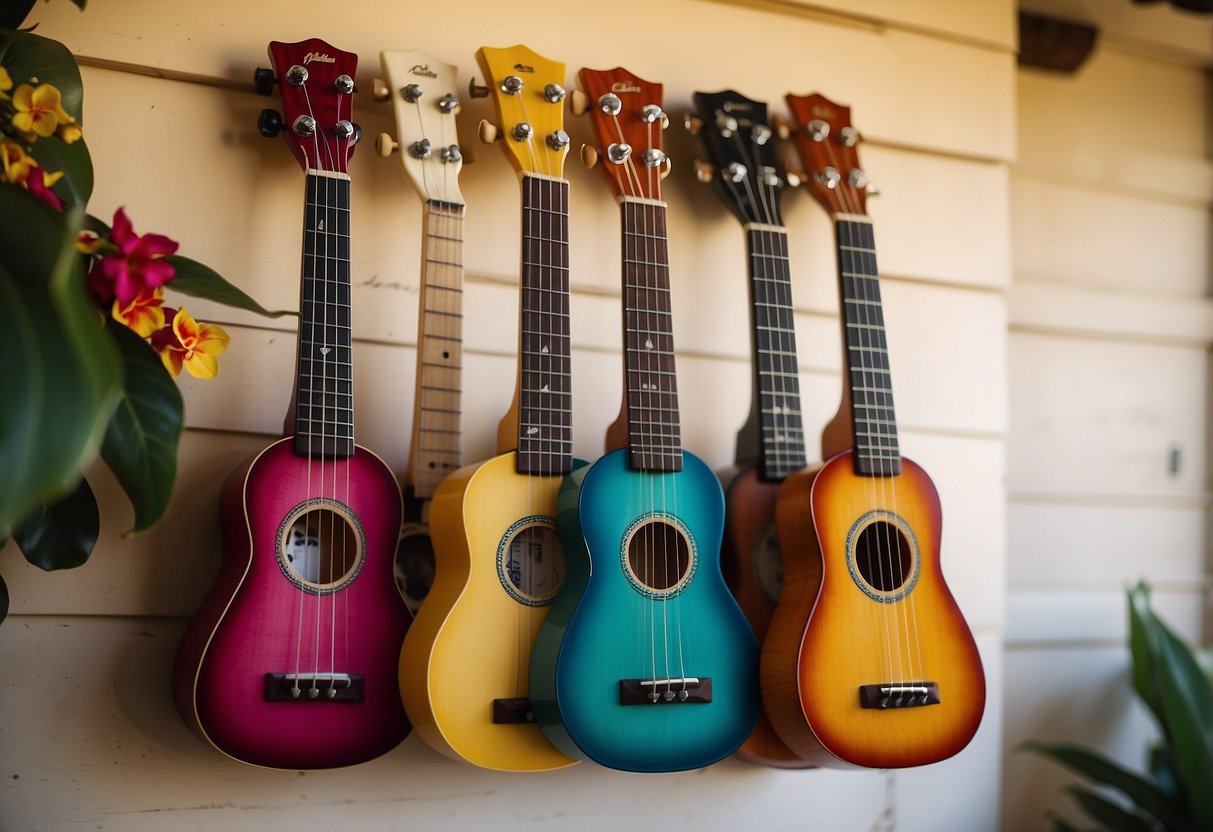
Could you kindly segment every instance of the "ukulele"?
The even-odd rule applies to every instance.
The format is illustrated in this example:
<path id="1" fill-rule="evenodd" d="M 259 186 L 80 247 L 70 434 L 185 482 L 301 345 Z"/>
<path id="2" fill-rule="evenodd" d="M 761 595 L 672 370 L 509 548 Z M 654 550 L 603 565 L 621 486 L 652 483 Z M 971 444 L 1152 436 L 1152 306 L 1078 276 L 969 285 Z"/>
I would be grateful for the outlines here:
<path id="1" fill-rule="evenodd" d="M 430 500 L 442 479 L 461 466 L 461 394 L 464 201 L 457 182 L 464 161 L 457 142 L 456 118 L 459 108 L 455 67 L 438 61 L 423 52 L 380 52 L 385 81 L 376 79 L 371 93 L 376 100 L 393 102 L 398 140 L 383 132 L 376 139 L 376 152 L 384 159 L 399 151 L 404 171 L 423 202 L 423 238 L 417 344 L 416 384 L 409 464 L 404 474 L 405 516 L 395 560 L 395 580 L 410 611 L 415 617 L 433 582 L 435 557 L 427 524 Z"/>
<path id="2" fill-rule="evenodd" d="M 221 495 L 224 560 L 217 580 L 185 633 L 174 668 L 176 704 L 189 728 L 226 755 L 253 765 L 290 769 L 332 768 L 369 760 L 396 746 L 409 730 L 400 698 L 394 663 L 410 619 L 392 578 L 393 556 L 401 523 L 401 493 L 391 470 L 381 459 L 355 443 L 351 375 L 350 268 L 350 180 L 346 168 L 360 133 L 350 117 L 356 57 L 315 38 L 296 43 L 270 42 L 269 53 L 274 69 L 257 70 L 256 87 L 268 95 L 277 77 L 285 112 L 263 111 L 259 123 L 263 135 L 281 134 L 306 172 L 299 337 L 290 434 L 274 443 L 229 475 Z"/>
<path id="3" fill-rule="evenodd" d="M 661 87 L 622 70 L 581 70 L 582 104 L 591 111 L 596 144 L 582 156 L 589 163 L 597 162 L 620 205 L 623 235 L 624 401 L 616 428 L 608 433 L 608 445 L 625 444 L 565 478 L 558 499 L 558 524 L 568 561 L 568 577 L 541 632 L 530 669 L 535 716 L 551 740 L 566 753 L 627 771 L 676 771 L 706 766 L 733 752 L 752 731 L 759 708 L 756 640 L 720 576 L 719 549 L 723 526 L 723 495 L 717 478 L 703 462 L 681 448 L 671 315 L 665 205 L 660 182 L 669 164 L 661 143 L 667 119 L 661 108 Z"/>
<path id="4" fill-rule="evenodd" d="M 565 576 L 564 557 L 555 529 L 556 495 L 562 476 L 583 463 L 572 458 L 569 358 L 568 275 L 568 183 L 560 177 L 569 139 L 562 129 L 564 67 L 520 46 L 502 49 L 484 47 L 476 55 L 491 88 L 504 135 L 488 122 L 481 123 L 482 140 L 499 138 L 520 176 L 522 197 L 522 247 L 519 372 L 514 401 L 499 430 L 497 457 L 455 471 L 440 484 L 431 503 L 430 526 L 436 560 L 434 583 L 402 650 L 400 662 L 403 699 L 420 735 L 437 751 L 488 769 L 543 772 L 575 763 L 551 745 L 534 721 L 529 700 L 527 671 L 536 634 Z M 488 95 L 489 88 L 472 86 L 473 96 Z"/>
<path id="5" fill-rule="evenodd" d="M 850 125 L 850 111 L 819 96 L 787 96 L 796 125 L 794 135 L 812 193 L 834 220 L 841 298 L 845 374 L 842 407 L 823 435 L 823 466 L 789 476 L 777 497 L 776 522 L 784 560 L 785 584 L 764 644 L 761 670 L 765 708 L 782 739 L 798 754 L 826 766 L 892 768 L 927 764 L 950 757 L 965 747 L 977 730 L 984 709 L 985 685 L 980 657 L 968 627 L 943 578 L 940 566 L 941 511 L 937 492 L 924 470 L 900 454 L 871 220 L 866 213 L 866 176 L 857 164 L 858 133 Z"/>
<path id="6" fill-rule="evenodd" d="M 700 137 L 711 163 L 698 163 L 697 173 L 741 222 L 746 235 L 749 288 L 753 384 L 749 417 L 737 436 L 734 468 L 721 474 L 727 500 L 721 567 L 727 583 L 760 643 L 764 638 L 782 586 L 782 570 L 775 526 L 775 504 L 783 480 L 806 465 L 790 275 L 788 233 L 781 216 L 780 201 L 788 180 L 774 151 L 775 138 L 768 121 L 767 105 L 730 92 L 693 94 L 698 116 L 688 117 L 687 128 Z M 763 711 L 753 732 L 737 752 L 738 757 L 752 763 L 784 768 L 803 768 L 811 765 L 781 742 Z"/>

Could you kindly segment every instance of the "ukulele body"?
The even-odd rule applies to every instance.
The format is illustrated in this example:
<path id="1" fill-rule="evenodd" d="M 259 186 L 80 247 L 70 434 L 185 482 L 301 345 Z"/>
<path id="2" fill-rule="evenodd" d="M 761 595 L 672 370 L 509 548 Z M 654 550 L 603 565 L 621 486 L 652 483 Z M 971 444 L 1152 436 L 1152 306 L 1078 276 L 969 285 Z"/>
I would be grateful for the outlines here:
<path id="1" fill-rule="evenodd" d="M 755 466 L 748 466 L 737 471 L 723 472 L 721 478 L 725 485 L 725 523 L 721 557 L 722 571 L 727 585 L 750 625 L 759 644 L 764 642 L 783 583 L 781 556 L 775 525 L 776 504 L 782 483 L 762 480 Z M 775 731 L 764 708 L 760 712 L 754 731 L 733 755 L 747 762 L 779 768 L 806 768 L 814 765 L 788 748 Z"/>
<path id="2" fill-rule="evenodd" d="M 685 451 L 681 473 L 645 473 L 629 468 L 627 449 L 619 449 L 565 478 L 559 497 L 558 523 L 570 572 L 540 635 L 531 669 L 531 688 L 536 717 L 549 737 L 563 752 L 620 770 L 644 772 L 684 770 L 706 766 L 733 752 L 748 737 L 758 715 L 757 646 L 754 636 L 723 581 L 719 563 L 719 544 L 723 528 L 723 497 L 718 480 L 702 461 Z M 659 571 L 662 546 L 674 553 L 672 562 L 683 567 Z M 634 570 L 632 555 L 644 547 L 655 556 L 647 567 L 641 559 Z M 710 702 L 694 701 L 706 685 L 710 685 Z M 652 680 L 698 680 L 653 685 Z M 681 690 L 688 690 L 688 701 L 679 700 Z M 661 702 L 642 698 L 655 692 Z"/>
<path id="3" fill-rule="evenodd" d="M 397 745 L 409 731 L 393 669 L 410 617 L 393 581 L 393 561 L 401 518 L 401 494 L 393 474 L 381 459 L 358 445 L 349 459 L 309 460 L 293 453 L 293 438 L 287 436 L 229 475 L 221 501 L 224 558 L 218 579 L 185 632 L 175 666 L 175 699 L 184 720 L 200 737 L 230 757 L 254 765 L 290 769 L 334 768 L 373 759 Z M 295 674 L 300 696 L 291 696 L 291 679 L 267 679 L 267 674 Z M 327 557 L 334 564 L 331 575 L 308 572 Z"/>
<path id="4" fill-rule="evenodd" d="M 796 753 L 823 766 L 893 768 L 930 764 L 956 754 L 968 744 L 978 728 L 984 708 L 985 684 L 980 657 L 971 633 L 944 580 L 939 561 L 941 514 L 937 492 L 924 470 L 903 456 L 899 476 L 865 478 L 854 473 L 852 452 L 837 454 L 818 470 L 794 475 L 786 481 L 777 503 L 777 524 L 785 560 L 785 585 L 763 653 L 764 700 L 779 735 Z M 930 686 L 929 704 L 913 704 L 924 686 Z M 894 697 L 882 700 L 878 686 L 895 685 Z M 799 638 L 794 633 L 801 619 L 806 622 Z M 866 688 L 869 706 L 860 704 Z"/>
<path id="5" fill-rule="evenodd" d="M 399 661 L 401 689 L 409 716 L 424 741 L 445 755 L 486 768 L 507 771 L 548 771 L 576 763 L 553 747 L 533 720 L 526 719 L 528 690 L 528 669 L 535 637 L 548 612 L 556 582 L 565 576 L 560 565 L 546 570 L 541 562 L 525 569 L 516 561 L 529 547 L 556 543 L 554 514 L 561 477 L 518 475 L 515 451 L 458 470 L 444 479 L 433 497 L 430 510 L 430 529 L 435 551 L 435 581 L 404 642 Z M 514 701 L 513 719 L 494 710 L 497 701 Z M 511 569 L 522 587 L 511 581 Z M 528 582 L 520 573 L 538 577 Z"/>

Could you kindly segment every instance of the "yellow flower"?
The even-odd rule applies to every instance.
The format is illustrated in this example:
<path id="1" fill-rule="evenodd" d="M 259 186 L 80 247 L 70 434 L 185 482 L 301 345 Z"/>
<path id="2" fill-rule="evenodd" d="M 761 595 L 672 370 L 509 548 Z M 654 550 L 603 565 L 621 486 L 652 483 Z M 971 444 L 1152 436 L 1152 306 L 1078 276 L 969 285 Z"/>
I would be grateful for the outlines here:
<path id="1" fill-rule="evenodd" d="M 11 119 L 13 127 L 25 134 L 39 136 L 45 138 L 53 135 L 60 124 L 69 124 L 75 121 L 62 107 L 60 90 L 49 84 L 42 84 L 35 88 L 28 84 L 22 84 L 17 88 L 12 97 L 13 105 L 16 111 Z"/>
<path id="2" fill-rule="evenodd" d="M 165 314 L 161 307 L 163 303 L 163 289 L 159 287 L 146 287 L 128 304 L 124 306 L 116 299 L 112 307 L 112 315 L 114 319 L 124 324 L 143 338 L 148 338 L 165 326 Z"/>
<path id="3" fill-rule="evenodd" d="M 87 230 L 83 230 L 78 232 L 75 245 L 76 250 L 81 254 L 90 255 L 94 254 L 102 247 L 104 240 L 95 232 Z"/>
<path id="4" fill-rule="evenodd" d="M 174 376 L 179 376 L 183 365 L 192 377 L 203 379 L 213 379 L 218 373 L 217 357 L 227 349 L 231 338 L 220 325 L 196 322 L 182 306 L 172 317 L 170 326 L 166 326 L 153 336 L 152 344 L 159 352 L 165 367 Z"/>
<path id="5" fill-rule="evenodd" d="M 31 168 L 37 165 L 36 161 L 25 152 L 21 145 L 16 142 L 7 139 L 0 142 L 0 161 L 3 165 L 3 172 L 5 180 L 13 184 L 19 184 L 25 181 Z"/>
<path id="6" fill-rule="evenodd" d="M 71 144 L 79 140 L 82 136 L 82 131 L 80 127 L 74 124 L 62 124 L 58 127 L 57 134 L 61 140 L 67 144 Z"/>
<path id="7" fill-rule="evenodd" d="M 7 70 L 2 66 L 0 66 L 0 100 L 9 100 L 10 96 L 6 93 L 13 88 L 13 82 Z"/>

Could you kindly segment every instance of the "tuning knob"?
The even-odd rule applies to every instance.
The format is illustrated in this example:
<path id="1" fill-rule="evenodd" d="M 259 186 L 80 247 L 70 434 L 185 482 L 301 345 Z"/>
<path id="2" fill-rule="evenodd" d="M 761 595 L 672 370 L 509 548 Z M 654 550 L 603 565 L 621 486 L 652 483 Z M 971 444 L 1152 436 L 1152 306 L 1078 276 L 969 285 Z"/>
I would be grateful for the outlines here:
<path id="1" fill-rule="evenodd" d="M 468 89 L 470 98 L 486 98 L 489 94 L 489 90 L 487 86 L 477 84 L 475 78 L 469 79 L 469 85 Z"/>
<path id="2" fill-rule="evenodd" d="M 374 101 L 386 101 L 390 98 L 391 90 L 382 79 L 376 78 L 372 80 L 371 94 Z"/>
<path id="3" fill-rule="evenodd" d="M 714 180 L 715 174 L 715 168 L 710 164 L 704 161 L 696 159 L 693 163 L 694 168 L 697 179 L 702 183 L 709 184 Z"/>
<path id="4" fill-rule="evenodd" d="M 772 124 L 774 128 L 775 132 L 779 139 L 786 140 L 792 135 L 793 127 L 787 119 L 780 115 L 775 115 L 772 119 Z"/>
<path id="5" fill-rule="evenodd" d="M 596 149 L 590 145 L 582 145 L 580 153 L 580 157 L 584 167 L 588 170 L 593 169 L 598 163 L 599 159 L 599 155 Z"/>
<path id="6" fill-rule="evenodd" d="M 273 72 L 270 68 L 259 67 L 254 70 L 253 80 L 254 91 L 258 94 L 267 96 L 271 94 L 276 80 Z"/>
<path id="7" fill-rule="evenodd" d="M 668 177 L 672 169 L 672 163 L 668 155 L 663 161 L 659 176 L 663 180 Z"/>
<path id="8" fill-rule="evenodd" d="M 258 117 L 257 123 L 258 129 L 262 136 L 268 138 L 276 137 L 283 128 L 283 120 L 281 114 L 276 110 L 271 108 L 262 110 Z"/>
<path id="9" fill-rule="evenodd" d="M 701 132 L 703 125 L 702 119 L 686 111 L 683 117 L 684 128 L 692 135 L 697 135 Z"/>
<path id="10" fill-rule="evenodd" d="M 785 175 L 785 180 L 788 186 L 792 188 L 797 188 L 803 183 L 806 177 L 803 171 L 798 171 L 788 170 Z"/>
<path id="11" fill-rule="evenodd" d="M 375 149 L 377 154 L 386 159 L 399 149 L 399 145 L 389 133 L 379 133 L 375 142 Z"/>
<path id="12" fill-rule="evenodd" d="M 588 97 L 585 93 L 579 90 L 573 90 L 569 95 L 568 99 L 571 113 L 576 116 L 581 116 L 588 112 L 590 104 Z"/>
<path id="13" fill-rule="evenodd" d="M 485 144 L 491 144 L 500 138 L 500 133 L 497 126 L 486 120 L 481 120 L 478 129 L 478 136 L 481 142 Z"/>

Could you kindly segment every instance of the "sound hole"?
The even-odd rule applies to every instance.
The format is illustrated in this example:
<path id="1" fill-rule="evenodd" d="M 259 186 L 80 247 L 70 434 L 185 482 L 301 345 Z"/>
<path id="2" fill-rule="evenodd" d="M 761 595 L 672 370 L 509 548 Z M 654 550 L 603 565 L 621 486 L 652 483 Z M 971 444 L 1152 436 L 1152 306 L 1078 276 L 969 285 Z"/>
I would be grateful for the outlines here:
<path id="1" fill-rule="evenodd" d="M 313 505 L 296 510 L 284 523 L 280 541 L 280 563 L 289 578 L 298 585 L 318 591 L 336 591 L 352 579 L 360 562 L 362 549 L 360 532 L 350 515 L 334 507 Z"/>
<path id="2" fill-rule="evenodd" d="M 415 523 L 405 523 L 397 546 L 394 567 L 394 574 L 397 586 L 408 610 L 415 615 L 433 583 L 435 571 L 435 558 L 431 541 L 426 526 Z"/>
<path id="3" fill-rule="evenodd" d="M 503 540 L 498 556 L 499 576 L 508 592 L 516 599 L 527 605 L 536 606 L 550 604 L 562 584 L 565 572 L 563 552 L 558 536 L 549 518 L 523 520 L 514 526 Z"/>
<path id="4" fill-rule="evenodd" d="M 913 574 L 913 549 L 900 528 L 892 522 L 877 520 L 864 527 L 854 544 L 853 556 L 856 569 L 869 586 L 881 593 L 892 593 L 903 587 Z"/>
<path id="5" fill-rule="evenodd" d="M 636 528 L 627 543 L 627 564 L 633 576 L 642 589 L 654 594 L 666 594 L 675 589 L 689 576 L 692 560 L 690 545 L 681 530 L 665 520 L 655 519 L 645 523 Z"/>
<path id="6" fill-rule="evenodd" d="M 777 603 L 782 590 L 783 572 L 779 546 L 774 521 L 767 523 L 755 541 L 751 555 L 751 561 L 756 583 L 766 598 L 772 603 Z"/>

